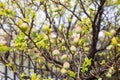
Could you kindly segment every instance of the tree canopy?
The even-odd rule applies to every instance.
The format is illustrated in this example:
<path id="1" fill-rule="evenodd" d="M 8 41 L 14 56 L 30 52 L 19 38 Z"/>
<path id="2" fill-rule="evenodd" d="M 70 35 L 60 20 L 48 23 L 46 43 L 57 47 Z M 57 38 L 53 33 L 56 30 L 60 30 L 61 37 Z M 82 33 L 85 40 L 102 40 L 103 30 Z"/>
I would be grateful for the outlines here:
<path id="1" fill-rule="evenodd" d="M 43 79 L 50 80 L 89 80 L 119 80 L 120 78 L 120 39 L 120 23 L 119 25 L 120 19 L 120 0 L 0 0 L 0 28 L 5 34 L 0 36 L 5 38 L 4 39 L 0 39 L 6 41 L 4 45 L 1 41 L 0 44 L 0 59 L 1 63 L 14 73 L 14 79 L 15 80 L 15 76 L 21 80 L 29 79 L 34 80 L 45 80 Z M 12 76 L 7 75 L 10 77 Z"/>

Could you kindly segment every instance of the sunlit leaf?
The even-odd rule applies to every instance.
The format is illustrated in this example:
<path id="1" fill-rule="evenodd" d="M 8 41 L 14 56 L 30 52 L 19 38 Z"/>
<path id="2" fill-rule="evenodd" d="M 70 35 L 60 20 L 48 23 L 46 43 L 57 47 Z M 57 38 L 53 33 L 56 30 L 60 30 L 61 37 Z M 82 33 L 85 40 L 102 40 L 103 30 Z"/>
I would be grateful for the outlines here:
<path id="1" fill-rule="evenodd" d="M 112 40 L 112 44 L 115 46 L 117 46 L 118 43 L 116 37 L 113 37 Z"/>
<path id="2" fill-rule="evenodd" d="M 69 70 L 68 73 L 71 77 L 75 77 L 76 75 L 76 73 L 72 71 Z"/>

